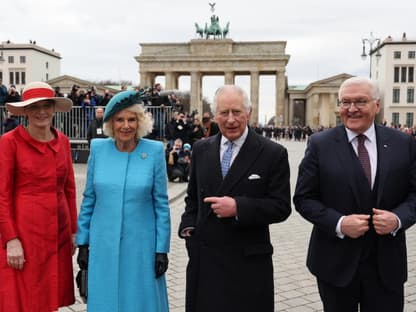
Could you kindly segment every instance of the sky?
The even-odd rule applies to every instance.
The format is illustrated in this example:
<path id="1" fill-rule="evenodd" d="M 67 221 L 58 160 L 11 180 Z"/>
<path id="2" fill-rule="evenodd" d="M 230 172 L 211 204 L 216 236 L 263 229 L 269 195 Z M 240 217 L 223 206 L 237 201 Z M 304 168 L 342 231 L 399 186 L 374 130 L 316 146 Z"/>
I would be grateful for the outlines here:
<path id="1" fill-rule="evenodd" d="M 135 84 L 139 82 L 138 64 L 133 57 L 140 55 L 140 43 L 168 42 L 185 43 L 196 38 L 194 23 L 202 24 L 209 23 L 211 14 L 209 3 L 216 1 L 215 12 L 222 27 L 229 21 L 230 25 L 229 38 L 235 41 L 286 41 L 286 53 L 291 56 L 286 71 L 289 85 L 306 85 L 314 81 L 343 73 L 365 76 L 369 75 L 369 59 L 361 61 L 362 38 L 370 38 L 370 33 L 383 41 L 388 35 L 399 40 L 405 31 L 409 40 L 416 40 L 414 16 L 416 1 L 412 0 L 393 1 L 389 0 L 344 1 L 326 0 L 296 0 L 282 1 L 264 0 L 248 1 L 212 0 L 208 1 L 192 0 L 111 1 L 107 0 L 16 0 L 7 5 L 3 5 L 0 14 L 0 41 L 10 41 L 14 43 L 25 43 L 35 39 L 39 46 L 56 51 L 61 54 L 61 74 L 94 81 L 109 80 L 128 80 Z M 260 80 L 259 115 L 260 122 L 270 118 L 274 111 L 274 77 L 262 76 Z M 208 77 L 203 79 L 203 96 L 211 100 L 216 88 L 223 83 L 223 77 Z M 237 77 L 235 81 L 249 92 L 249 77 Z M 189 77 L 182 77 L 179 82 L 179 89 L 190 90 Z M 156 82 L 165 82 L 161 76 Z"/>

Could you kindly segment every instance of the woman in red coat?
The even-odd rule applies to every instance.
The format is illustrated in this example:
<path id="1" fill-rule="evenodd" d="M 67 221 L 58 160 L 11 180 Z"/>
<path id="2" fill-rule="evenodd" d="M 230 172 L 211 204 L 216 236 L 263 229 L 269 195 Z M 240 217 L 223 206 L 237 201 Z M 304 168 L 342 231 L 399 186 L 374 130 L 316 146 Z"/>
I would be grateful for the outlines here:
<path id="1" fill-rule="evenodd" d="M 76 231 L 76 207 L 75 184 L 69 141 L 64 135 L 52 127 L 52 120 L 55 112 L 68 112 L 72 106 L 72 100 L 65 98 L 55 98 L 53 89 L 46 83 L 36 82 L 27 85 L 22 94 L 22 102 L 6 103 L 7 110 L 16 115 L 27 116 L 28 127 L 20 126 L 2 136 L 0 142 L 0 311 L 15 312 L 46 312 L 57 311 L 59 307 L 74 303 L 72 256 L 74 248 L 73 236 Z"/>

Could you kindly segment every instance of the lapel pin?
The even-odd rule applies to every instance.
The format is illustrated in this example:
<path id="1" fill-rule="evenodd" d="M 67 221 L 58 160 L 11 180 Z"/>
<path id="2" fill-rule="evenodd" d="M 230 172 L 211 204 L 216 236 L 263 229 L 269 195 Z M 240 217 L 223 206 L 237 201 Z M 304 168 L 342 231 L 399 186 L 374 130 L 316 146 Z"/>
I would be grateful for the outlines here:
<path id="1" fill-rule="evenodd" d="M 142 153 L 141 156 L 142 159 L 146 159 L 147 157 L 147 153 Z"/>

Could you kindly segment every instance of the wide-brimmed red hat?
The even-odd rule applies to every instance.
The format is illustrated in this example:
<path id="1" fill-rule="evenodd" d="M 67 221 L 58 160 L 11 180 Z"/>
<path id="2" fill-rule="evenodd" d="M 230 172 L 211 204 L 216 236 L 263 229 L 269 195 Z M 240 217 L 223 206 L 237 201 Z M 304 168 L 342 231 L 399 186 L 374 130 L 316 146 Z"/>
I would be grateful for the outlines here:
<path id="1" fill-rule="evenodd" d="M 63 97 L 55 97 L 55 91 L 51 86 L 46 83 L 42 82 L 32 82 L 27 85 L 23 90 L 21 99 L 24 101 L 16 102 L 6 103 L 6 109 L 14 115 L 22 116 L 26 115 L 24 108 L 34 103 L 44 100 L 52 101 L 55 105 L 55 112 L 66 112 L 70 111 L 72 107 L 72 103 L 71 99 Z"/>

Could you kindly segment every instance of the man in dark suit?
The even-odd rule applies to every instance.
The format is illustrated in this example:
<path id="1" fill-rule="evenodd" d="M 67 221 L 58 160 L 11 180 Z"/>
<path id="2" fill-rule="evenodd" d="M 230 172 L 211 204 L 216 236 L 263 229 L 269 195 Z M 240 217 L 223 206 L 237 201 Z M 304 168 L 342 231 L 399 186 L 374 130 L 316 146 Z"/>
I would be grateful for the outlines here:
<path id="1" fill-rule="evenodd" d="M 246 93 L 239 87 L 232 85 L 227 85 L 218 89 L 214 98 L 212 110 L 221 132 L 214 136 L 196 142 L 193 147 L 191 166 L 191 174 L 185 201 L 186 205 L 179 229 L 179 235 L 186 239 L 189 261 L 187 269 L 186 312 L 228 312 L 232 311 L 247 312 L 259 311 L 266 312 L 274 312 L 274 294 L 272 258 L 273 248 L 270 242 L 269 224 L 281 222 L 287 219 L 291 211 L 288 155 L 285 148 L 258 135 L 247 127 L 251 112 L 251 105 Z"/>
<path id="2" fill-rule="evenodd" d="M 310 136 L 304 159 L 300 165 L 294 200 L 296 210 L 306 219 L 314 225 L 311 236 L 307 260 L 308 269 L 317 277 L 318 287 L 325 311 L 347 312 L 357 311 L 359 305 L 361 312 L 394 312 L 403 310 L 403 286 L 407 278 L 407 264 L 405 232 L 416 220 L 416 146 L 412 137 L 401 132 L 378 125 L 373 122 L 380 109 L 379 91 L 376 83 L 366 78 L 354 77 L 342 82 L 339 92 L 340 114 L 343 125 Z"/>

